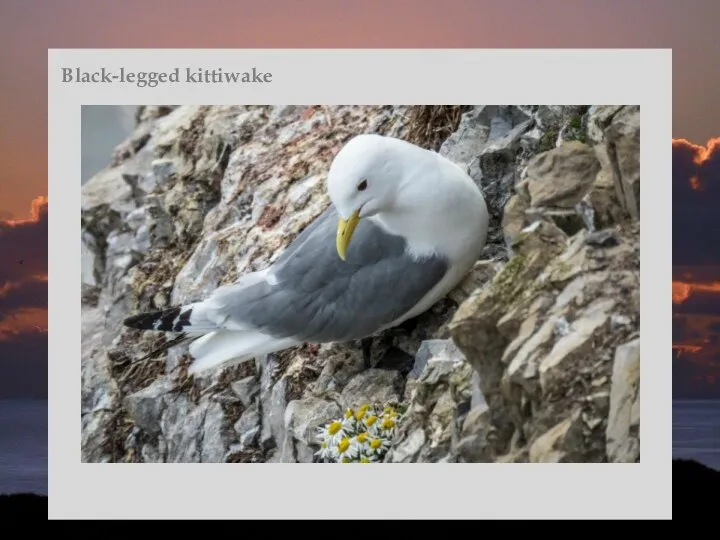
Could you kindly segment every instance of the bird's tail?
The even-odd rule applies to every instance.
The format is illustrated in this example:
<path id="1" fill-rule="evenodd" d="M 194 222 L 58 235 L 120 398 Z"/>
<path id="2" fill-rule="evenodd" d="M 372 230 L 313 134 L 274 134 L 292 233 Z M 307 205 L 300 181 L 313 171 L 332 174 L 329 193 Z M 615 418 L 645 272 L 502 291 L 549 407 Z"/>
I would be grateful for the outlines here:
<path id="1" fill-rule="evenodd" d="M 198 316 L 198 304 L 188 304 L 186 305 L 176 306 L 162 310 L 143 312 L 128 317 L 123 320 L 123 325 L 129 328 L 140 330 L 145 330 L 176 333 L 177 336 L 149 352 L 135 362 L 143 362 L 156 357 L 169 349 L 181 344 L 195 341 L 200 337 L 216 330 L 216 325 Z"/>
<path id="2" fill-rule="evenodd" d="M 175 338 L 163 344 L 147 353 L 146 355 L 135 361 L 132 363 L 141 363 L 153 358 L 158 357 L 162 353 L 174 347 L 184 343 L 191 342 L 198 339 L 198 337 L 189 336 L 186 334 L 180 334 Z"/>
<path id="3" fill-rule="evenodd" d="M 293 338 L 278 338 L 256 331 L 223 331 L 211 332 L 195 340 L 189 347 L 189 352 L 193 359 L 188 369 L 188 373 L 193 374 L 246 361 L 262 355 L 269 354 L 301 343 Z"/>
<path id="4" fill-rule="evenodd" d="M 135 329 L 170 332 L 180 334 L 175 339 L 148 354 L 145 358 L 154 356 L 171 347 L 192 340 L 188 351 L 193 359 L 188 369 L 188 373 L 195 373 L 248 360 L 258 356 L 275 352 L 300 343 L 297 339 L 275 337 L 251 328 L 221 328 L 211 320 L 210 311 L 203 303 L 195 303 L 156 311 L 139 313 L 123 320 L 124 326 Z"/>
<path id="5" fill-rule="evenodd" d="M 202 334 L 213 331 L 218 329 L 217 325 L 199 316 L 198 304 L 187 304 L 189 305 L 176 306 L 162 310 L 138 313 L 124 319 L 123 325 L 129 328 L 141 330 L 148 330 L 179 333 L 198 334 Z"/>

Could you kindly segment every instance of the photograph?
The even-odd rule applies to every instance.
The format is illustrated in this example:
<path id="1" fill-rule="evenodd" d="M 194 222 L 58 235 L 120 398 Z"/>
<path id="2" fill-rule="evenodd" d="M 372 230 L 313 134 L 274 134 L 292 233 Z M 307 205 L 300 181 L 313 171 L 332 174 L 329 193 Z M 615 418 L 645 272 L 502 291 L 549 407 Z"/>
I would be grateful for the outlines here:
<path id="1" fill-rule="evenodd" d="M 81 105 L 81 176 L 81 461 L 85 463 L 640 463 L 640 105 L 631 103 L 578 105 Z"/>

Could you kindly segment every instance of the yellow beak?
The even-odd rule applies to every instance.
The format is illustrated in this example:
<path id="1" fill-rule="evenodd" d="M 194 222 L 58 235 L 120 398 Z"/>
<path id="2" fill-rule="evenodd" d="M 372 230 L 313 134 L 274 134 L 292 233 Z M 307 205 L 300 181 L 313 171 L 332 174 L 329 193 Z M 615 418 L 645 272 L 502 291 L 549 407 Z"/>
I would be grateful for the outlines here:
<path id="1" fill-rule="evenodd" d="M 347 221 L 341 218 L 339 219 L 336 242 L 337 251 L 341 259 L 345 261 L 346 251 L 359 220 L 359 211 L 355 211 Z"/>

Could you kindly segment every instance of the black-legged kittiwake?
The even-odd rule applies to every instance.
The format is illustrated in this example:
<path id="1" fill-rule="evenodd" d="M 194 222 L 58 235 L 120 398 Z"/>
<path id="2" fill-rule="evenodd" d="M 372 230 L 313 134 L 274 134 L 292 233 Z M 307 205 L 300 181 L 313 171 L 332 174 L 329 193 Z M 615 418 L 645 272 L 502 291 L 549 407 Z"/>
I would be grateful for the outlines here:
<path id="1" fill-rule="evenodd" d="M 187 370 L 191 373 L 250 359 L 305 343 L 344 342 L 361 339 L 399 324 L 426 311 L 460 282 L 476 262 L 485 244 L 488 227 L 488 211 L 481 190 L 461 167 L 437 153 L 396 138 L 364 133 L 351 139 L 336 155 L 328 172 L 327 187 L 331 205 L 301 232 L 269 268 L 241 276 L 235 283 L 220 287 L 202 301 L 129 317 L 123 323 L 130 328 L 180 333 L 195 339 L 188 348 L 193 361 Z"/>

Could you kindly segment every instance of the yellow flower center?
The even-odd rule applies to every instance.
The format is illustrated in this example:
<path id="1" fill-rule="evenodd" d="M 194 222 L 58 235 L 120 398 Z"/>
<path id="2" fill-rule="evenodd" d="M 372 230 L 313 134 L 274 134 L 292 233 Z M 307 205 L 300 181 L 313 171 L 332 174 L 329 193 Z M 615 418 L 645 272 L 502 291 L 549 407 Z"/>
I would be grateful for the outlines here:
<path id="1" fill-rule="evenodd" d="M 370 463 L 370 462 L 369 458 L 365 457 L 363 457 L 360 459 L 360 463 Z"/>
<path id="2" fill-rule="evenodd" d="M 363 443 L 367 442 L 368 436 L 367 432 L 363 432 L 357 435 L 357 440 L 359 443 Z"/>
<path id="3" fill-rule="evenodd" d="M 382 430 L 387 430 L 392 429 L 395 425 L 395 421 L 390 418 L 385 418 L 382 423 L 381 426 Z"/>
<path id="4" fill-rule="evenodd" d="M 371 426 L 375 424 L 378 419 L 379 418 L 375 415 L 371 415 L 373 416 L 368 417 L 365 422 L 367 426 Z"/>
<path id="5" fill-rule="evenodd" d="M 351 409 L 347 409 L 345 413 L 345 417 L 346 419 L 350 419 L 354 414 L 353 410 Z"/>
<path id="6" fill-rule="evenodd" d="M 342 458 L 341 462 L 344 463 L 349 463 L 352 461 L 348 458 Z"/>
<path id="7" fill-rule="evenodd" d="M 373 439 L 370 443 L 371 448 L 376 450 L 380 448 L 382 444 L 382 442 L 381 440 L 376 438 L 377 439 Z"/>
<path id="8" fill-rule="evenodd" d="M 321 447 L 324 449 L 328 448 L 326 447 L 328 446 L 326 441 L 324 441 L 323 443 L 322 441 Z"/>
<path id="9" fill-rule="evenodd" d="M 347 437 L 342 439 L 338 445 L 338 449 L 339 453 L 343 453 L 347 451 L 350 445 L 350 441 Z"/>
<path id="10" fill-rule="evenodd" d="M 367 405 L 363 405 L 358 411 L 356 415 L 356 418 L 359 422 L 365 415 L 370 407 Z"/>
<path id="11" fill-rule="evenodd" d="M 339 432 L 342 427 L 342 423 L 338 421 L 336 421 L 331 423 L 328 429 L 328 431 L 330 435 L 334 435 Z"/>

